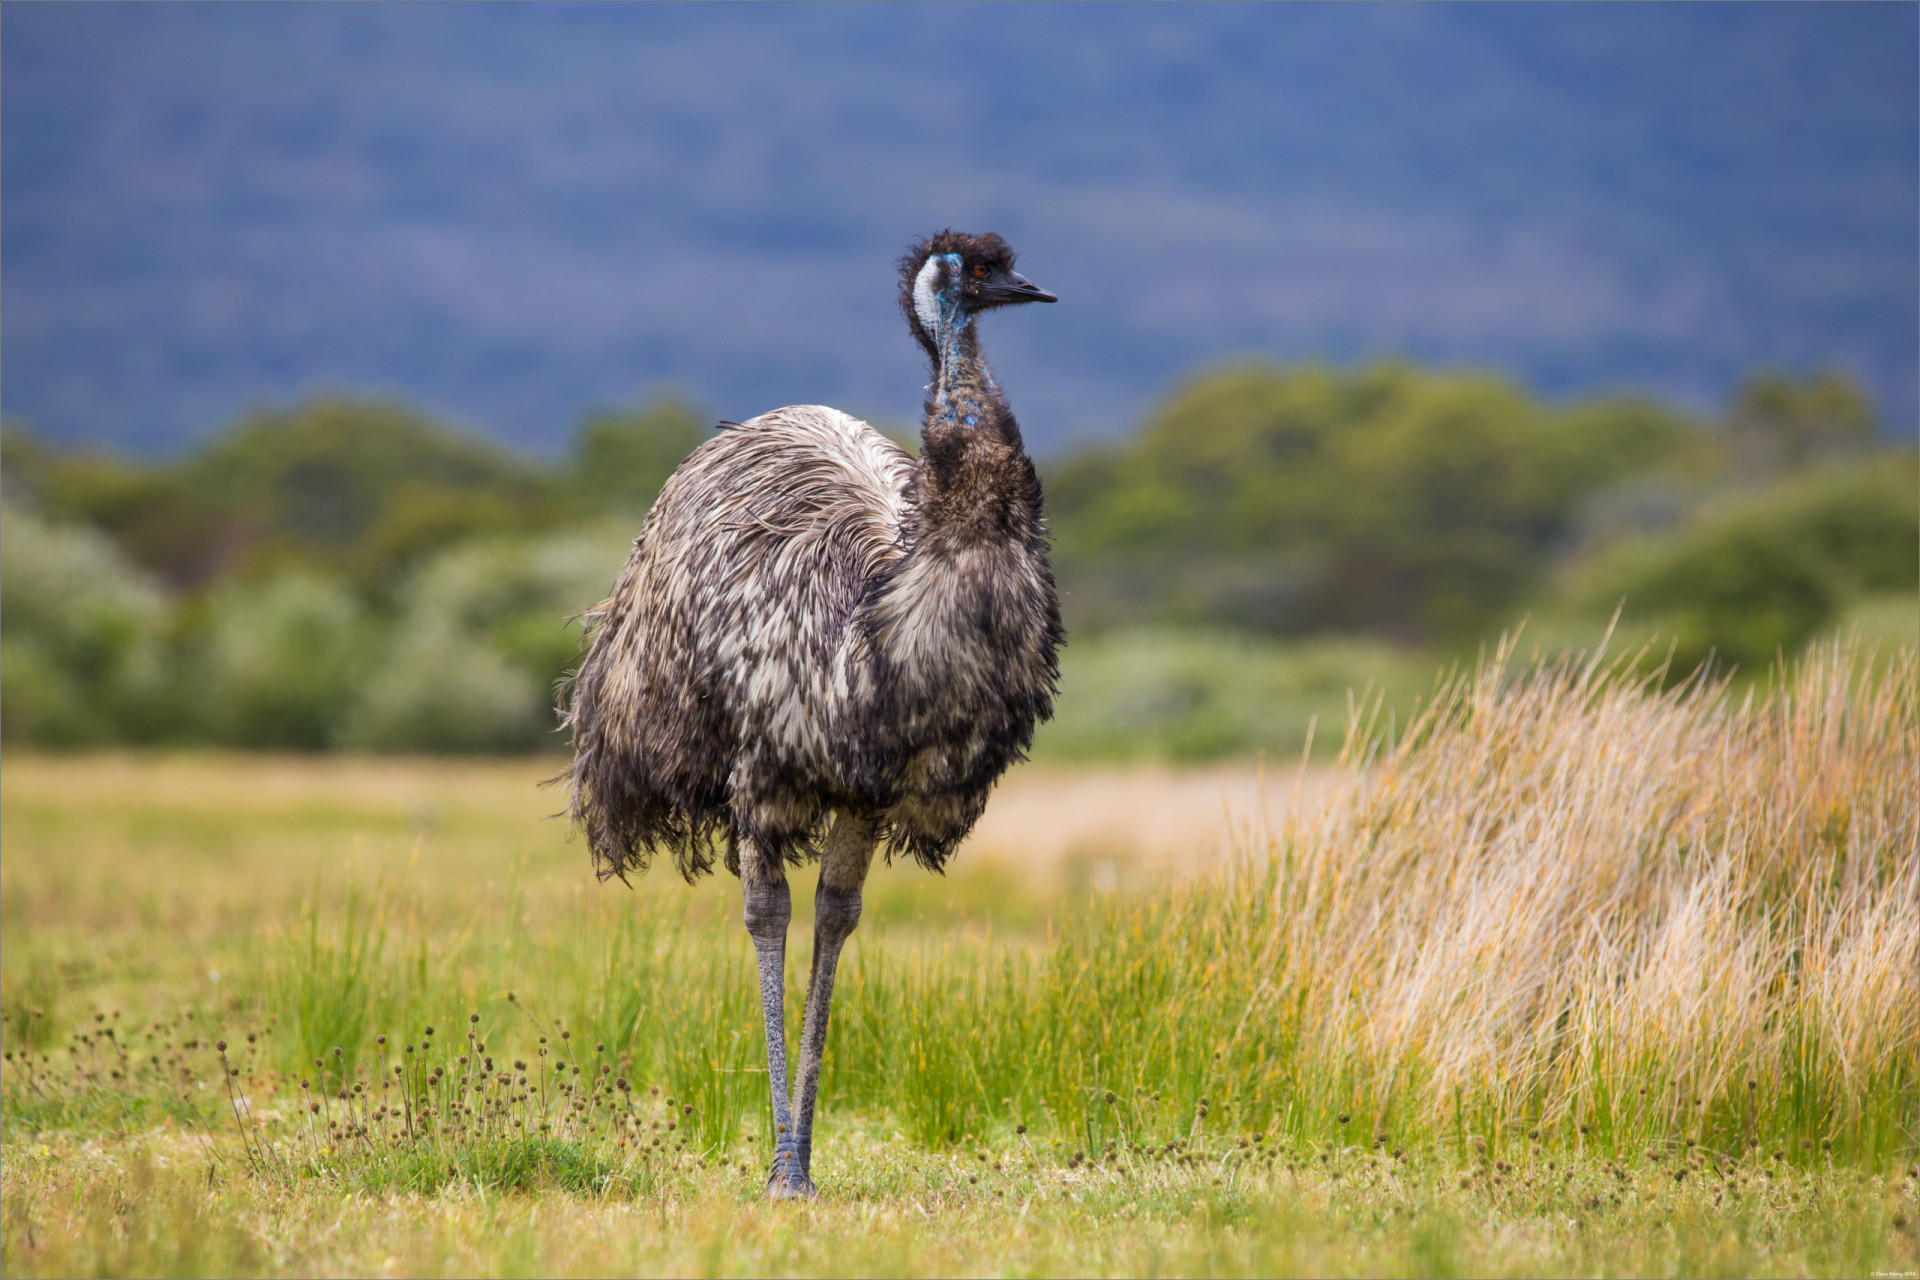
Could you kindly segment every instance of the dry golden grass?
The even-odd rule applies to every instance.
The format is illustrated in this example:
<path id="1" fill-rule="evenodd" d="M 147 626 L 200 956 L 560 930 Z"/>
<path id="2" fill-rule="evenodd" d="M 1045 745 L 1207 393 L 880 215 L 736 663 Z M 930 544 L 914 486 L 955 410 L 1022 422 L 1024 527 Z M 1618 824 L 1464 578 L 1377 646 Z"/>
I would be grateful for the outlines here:
<path id="1" fill-rule="evenodd" d="M 1914 1050 L 1920 1039 L 1920 897 L 1917 893 L 1916 650 L 1905 646 L 1879 666 L 1846 642 L 1815 647 L 1789 676 L 1729 707 L 1718 689 L 1695 681 L 1655 694 L 1625 666 L 1592 661 L 1512 671 L 1507 653 L 1447 686 L 1399 742 L 1367 755 L 1352 790 L 1332 806 L 1288 820 L 1269 845 L 1270 869 L 1242 881 L 1271 916 L 1254 934 L 1266 1005 L 1288 1020 L 1312 1070 L 1373 1075 L 1375 1099 L 1443 1125 L 1462 1094 L 1503 1101 L 1537 1127 L 1572 1121 L 1691 1133 L 1707 1105 L 1750 1132 L 1762 1111 L 1794 1110 L 1796 1128 L 1832 1132 L 1904 1118 L 1895 1146 L 1913 1146 Z"/>
<path id="2" fill-rule="evenodd" d="M 393 758 L 185 751 L 164 753 L 8 754 L 0 771 L 0 828 L 9 856 L 0 870 L 0 922 L 105 929 L 146 922 L 189 932 L 282 918 L 318 884 L 325 896 L 352 878 L 402 871 L 425 894 L 446 903 L 467 900 L 512 881 L 539 903 L 595 892 L 583 847 L 553 815 L 562 797 L 539 784 L 565 766 L 560 759 Z M 907 865 L 877 868 L 869 894 L 906 909 L 970 907 L 995 894 L 1046 900 L 1108 881 L 1138 889 L 1216 871 L 1244 841 L 1249 818 L 1323 800 L 1336 778 L 1329 768 L 1269 775 L 1253 761 L 1204 767 L 1024 765 L 1008 774 L 945 881 Z M 683 897 L 686 889 L 670 873 L 635 882 L 641 896 Z M 1004 903 L 1030 915 L 1036 903 Z"/>
<path id="3" fill-rule="evenodd" d="M 1154 886 L 1218 872 L 1245 846 L 1251 830 L 1284 817 L 1296 808 L 1309 809 L 1325 804 L 1343 782 L 1339 772 L 1322 766 L 1274 771 L 1251 761 L 1201 767 L 1140 764 L 1099 768 L 1030 765 L 1012 772 L 997 788 L 988 809 L 959 856 L 1006 866 L 1043 889 L 1056 891 L 1086 882 Z"/>
<path id="4" fill-rule="evenodd" d="M 114 752 L 83 755 L 8 753 L 0 770 L 0 836 L 9 855 L 0 871 L 6 924 L 102 930 L 156 925 L 186 935 L 285 917 L 317 884 L 330 895 L 345 879 L 404 869 L 429 895 L 466 899 L 517 876 L 558 890 L 562 882 L 587 883 L 584 855 L 559 821 L 544 821 L 558 806 L 558 797 L 538 785 L 561 766 L 554 760 L 391 759 L 185 751 L 160 753 Z"/>

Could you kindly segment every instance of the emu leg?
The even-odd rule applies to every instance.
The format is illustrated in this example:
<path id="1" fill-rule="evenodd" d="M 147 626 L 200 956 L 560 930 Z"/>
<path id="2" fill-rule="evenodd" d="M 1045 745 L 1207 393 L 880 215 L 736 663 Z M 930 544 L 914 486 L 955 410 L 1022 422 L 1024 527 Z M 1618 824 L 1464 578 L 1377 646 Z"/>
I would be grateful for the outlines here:
<path id="1" fill-rule="evenodd" d="M 782 866 L 766 867 L 751 850 L 742 849 L 741 869 L 745 907 L 744 922 L 756 948 L 776 1140 L 767 1193 L 774 1198 L 789 1198 L 812 1194 L 789 1108 L 784 1017 L 784 958 L 786 937 L 791 914 L 790 890 Z"/>
<path id="2" fill-rule="evenodd" d="M 802 1032 L 797 1090 L 797 1139 L 801 1173 L 811 1194 L 810 1168 L 813 1124 L 818 1082 L 829 1021 L 835 975 L 842 948 L 858 923 L 862 906 L 862 890 L 875 844 L 873 823 L 844 814 L 836 820 L 823 851 L 821 877 L 816 896 L 816 914 L 810 982 Z"/>

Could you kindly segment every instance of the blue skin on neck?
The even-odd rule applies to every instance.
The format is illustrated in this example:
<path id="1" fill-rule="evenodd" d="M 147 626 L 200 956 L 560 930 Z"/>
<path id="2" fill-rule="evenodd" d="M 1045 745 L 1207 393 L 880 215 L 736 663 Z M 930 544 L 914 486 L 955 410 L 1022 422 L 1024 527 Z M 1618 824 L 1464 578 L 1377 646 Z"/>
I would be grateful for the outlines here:
<path id="1" fill-rule="evenodd" d="M 947 267 L 946 282 L 935 295 L 939 310 L 939 331 L 936 337 L 941 354 L 940 399 L 944 403 L 946 396 L 947 369 L 961 357 L 960 337 L 966 327 L 960 316 L 963 260 L 959 254 L 941 255 Z M 978 425 L 979 406 L 970 400 L 962 402 L 959 408 L 965 410 L 964 424 L 970 428 Z M 949 405 L 942 416 L 949 422 L 957 420 L 956 409 Z"/>
<path id="2" fill-rule="evenodd" d="M 943 365 L 955 351 L 959 334 L 964 326 L 958 322 L 963 278 L 962 273 L 963 260 L 959 254 L 948 253 L 941 257 L 948 269 L 945 273 L 946 282 L 936 294 L 939 310 L 939 332 L 937 336 L 941 347 Z"/>

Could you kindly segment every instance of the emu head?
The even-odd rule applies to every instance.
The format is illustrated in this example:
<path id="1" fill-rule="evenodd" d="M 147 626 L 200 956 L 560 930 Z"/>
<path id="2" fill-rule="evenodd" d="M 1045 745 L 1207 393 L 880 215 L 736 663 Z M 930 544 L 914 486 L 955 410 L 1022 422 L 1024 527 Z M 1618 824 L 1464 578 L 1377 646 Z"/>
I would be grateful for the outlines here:
<path id="1" fill-rule="evenodd" d="M 1015 253 L 1000 235 L 990 232 L 978 236 L 944 230 L 913 246 L 899 262 L 901 281 L 900 303 L 915 337 L 938 366 L 943 350 L 979 312 L 1016 303 L 1057 301 L 1057 296 L 1033 284 L 1014 270 Z"/>

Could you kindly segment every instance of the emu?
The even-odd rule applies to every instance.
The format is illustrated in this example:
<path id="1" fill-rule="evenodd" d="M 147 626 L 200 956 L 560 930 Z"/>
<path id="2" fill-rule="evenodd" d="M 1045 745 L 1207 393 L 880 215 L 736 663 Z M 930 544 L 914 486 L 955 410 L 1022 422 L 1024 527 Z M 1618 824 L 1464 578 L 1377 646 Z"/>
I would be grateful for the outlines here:
<path id="1" fill-rule="evenodd" d="M 1047 552 L 1041 487 L 1013 414 L 980 353 L 975 318 L 998 306 L 1058 299 L 1014 271 L 1014 254 L 1003 237 L 947 231 L 916 244 L 899 263 L 904 318 L 932 365 L 918 460 L 858 419 L 824 406 L 789 406 L 722 429 L 688 456 L 660 493 L 609 598 L 595 607 L 563 714 L 572 736 L 571 818 L 585 834 L 601 880 L 646 868 L 655 849 L 666 848 L 690 884 L 721 860 L 742 882 L 745 925 L 756 948 L 776 1140 L 767 1193 L 776 1200 L 816 1195 L 810 1164 L 816 1093 L 839 953 L 860 918 L 863 885 L 876 848 L 939 871 L 982 812 L 991 786 L 1030 746 L 1035 725 L 1051 716 L 1063 633 Z M 786 936 L 791 913 L 787 867 L 820 862 L 811 974 L 800 1043 L 796 1106 L 789 1103 L 783 1004 Z"/>

